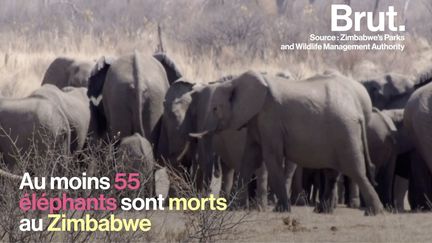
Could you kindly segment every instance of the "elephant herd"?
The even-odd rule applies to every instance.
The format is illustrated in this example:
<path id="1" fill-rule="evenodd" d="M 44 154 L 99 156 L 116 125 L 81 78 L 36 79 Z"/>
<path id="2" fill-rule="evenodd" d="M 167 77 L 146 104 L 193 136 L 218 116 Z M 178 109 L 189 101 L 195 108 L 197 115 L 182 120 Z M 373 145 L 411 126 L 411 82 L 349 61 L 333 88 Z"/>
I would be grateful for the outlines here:
<path id="1" fill-rule="evenodd" d="M 432 73 L 426 72 L 414 79 L 396 74 L 387 74 L 368 80 L 356 81 L 337 72 L 327 72 L 302 80 L 294 80 L 288 76 L 249 71 L 236 75 L 226 76 L 209 83 L 195 83 L 185 78 L 172 59 L 164 53 L 149 55 L 134 53 L 113 58 L 102 57 L 94 61 L 79 61 L 71 58 L 59 57 L 51 63 L 43 78 L 41 87 L 25 98 L 0 98 L 0 127 L 4 136 L 0 136 L 0 150 L 4 163 L 12 170 L 17 161 L 16 151 L 25 152 L 33 142 L 40 151 L 54 148 L 64 154 L 77 153 L 97 140 L 116 140 L 116 149 L 128 152 L 131 165 L 138 170 L 153 171 L 157 168 L 153 162 L 172 168 L 180 173 L 191 171 L 196 174 L 196 187 L 203 193 L 208 193 L 212 178 L 216 175 L 222 176 L 221 195 L 228 197 L 235 195 L 234 207 L 250 207 L 253 199 L 261 209 L 267 208 L 270 194 L 275 196 L 275 211 L 290 211 L 291 203 L 296 203 L 300 193 L 307 192 L 307 199 L 315 203 L 317 212 L 332 212 L 339 201 L 358 208 L 363 203 L 367 214 L 375 215 L 382 212 L 384 208 L 403 209 L 403 198 L 407 192 L 411 209 L 428 209 L 427 202 L 432 196 L 432 149 Z M 11 173 L 1 170 L 0 175 L 14 177 Z M 251 187 L 252 179 L 256 179 L 256 188 Z M 44 143 L 48 136 L 54 143 Z M 339 193 L 344 185 L 346 194 Z"/>

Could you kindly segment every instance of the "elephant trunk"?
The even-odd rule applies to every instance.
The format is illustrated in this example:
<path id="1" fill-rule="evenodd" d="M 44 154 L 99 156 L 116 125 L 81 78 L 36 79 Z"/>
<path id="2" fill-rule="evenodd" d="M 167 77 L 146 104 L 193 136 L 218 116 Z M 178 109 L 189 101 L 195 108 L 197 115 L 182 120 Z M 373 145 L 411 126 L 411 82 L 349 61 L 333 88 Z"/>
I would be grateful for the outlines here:
<path id="1" fill-rule="evenodd" d="M 189 136 L 195 138 L 201 139 L 207 135 L 216 131 L 218 127 L 218 123 L 216 118 L 214 117 L 206 117 L 206 119 L 207 121 L 201 123 L 197 132 L 189 133 Z"/>
<path id="2" fill-rule="evenodd" d="M 177 156 L 176 161 L 179 162 L 182 160 L 189 150 L 190 146 L 190 141 L 188 141 L 185 145 L 181 153 Z"/>
<path id="3" fill-rule="evenodd" d="M 216 161 L 216 157 L 213 151 L 212 146 L 212 136 L 206 136 L 204 137 L 198 141 L 198 157 L 199 165 L 203 175 L 203 179 L 202 184 L 204 192 L 206 192 L 209 190 L 210 186 L 211 179 L 213 174 L 213 166 L 215 165 Z"/>

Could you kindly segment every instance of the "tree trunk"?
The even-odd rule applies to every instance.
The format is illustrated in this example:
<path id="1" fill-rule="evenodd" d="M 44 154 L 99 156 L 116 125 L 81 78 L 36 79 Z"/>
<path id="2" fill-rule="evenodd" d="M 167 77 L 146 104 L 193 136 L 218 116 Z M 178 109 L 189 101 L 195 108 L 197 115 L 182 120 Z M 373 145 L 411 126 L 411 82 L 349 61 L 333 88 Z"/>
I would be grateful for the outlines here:
<path id="1" fill-rule="evenodd" d="M 374 20 L 377 13 L 379 5 L 380 0 L 375 0 L 375 3 L 373 11 L 373 14 Z"/>

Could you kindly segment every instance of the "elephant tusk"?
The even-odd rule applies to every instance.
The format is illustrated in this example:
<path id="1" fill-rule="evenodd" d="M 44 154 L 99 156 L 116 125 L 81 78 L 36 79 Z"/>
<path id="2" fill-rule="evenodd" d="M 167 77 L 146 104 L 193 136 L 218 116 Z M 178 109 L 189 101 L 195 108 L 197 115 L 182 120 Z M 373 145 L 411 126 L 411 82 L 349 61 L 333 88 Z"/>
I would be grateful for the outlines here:
<path id="1" fill-rule="evenodd" d="M 204 136 L 210 132 L 208 131 L 203 131 L 205 132 L 197 133 L 189 133 L 189 136 L 195 138 L 199 138 L 199 139 L 203 137 Z"/>
<path id="2" fill-rule="evenodd" d="M 13 174 L 9 172 L 5 171 L 1 169 L 0 170 L 0 177 L 3 177 L 14 180 L 22 180 L 23 177 L 18 175 Z"/>
<path id="3" fill-rule="evenodd" d="M 177 156 L 176 160 L 179 161 L 183 158 L 189 149 L 190 145 L 190 141 L 188 141 L 184 147 L 184 148 L 181 153 Z"/>

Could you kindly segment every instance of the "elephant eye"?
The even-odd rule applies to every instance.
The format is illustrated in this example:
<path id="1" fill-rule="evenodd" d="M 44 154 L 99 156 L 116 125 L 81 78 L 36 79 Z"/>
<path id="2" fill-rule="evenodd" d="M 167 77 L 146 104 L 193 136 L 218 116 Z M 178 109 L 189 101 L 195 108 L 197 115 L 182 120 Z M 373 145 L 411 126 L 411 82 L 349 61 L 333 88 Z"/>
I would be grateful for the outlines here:
<path id="1" fill-rule="evenodd" d="M 215 107 L 217 106 L 213 107 L 213 112 L 216 112 L 217 111 L 217 107 Z"/>

